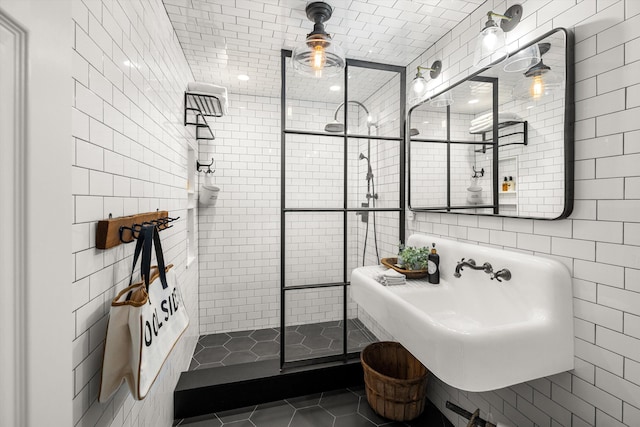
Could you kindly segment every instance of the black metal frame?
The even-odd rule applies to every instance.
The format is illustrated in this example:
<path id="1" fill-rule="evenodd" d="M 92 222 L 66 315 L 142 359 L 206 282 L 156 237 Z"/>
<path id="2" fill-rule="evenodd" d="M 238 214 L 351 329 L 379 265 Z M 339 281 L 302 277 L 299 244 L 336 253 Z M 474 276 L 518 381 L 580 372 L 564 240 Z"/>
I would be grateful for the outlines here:
<path id="1" fill-rule="evenodd" d="M 405 202 L 406 122 L 406 68 L 403 67 L 351 59 L 347 58 L 344 76 L 344 105 L 348 105 L 348 70 L 350 66 L 396 72 L 400 75 L 400 99 L 399 112 L 401 124 L 399 137 L 391 137 L 347 134 L 346 130 L 341 134 L 322 132 L 292 130 L 286 128 L 286 62 L 292 55 L 292 51 L 283 49 L 281 53 L 281 192 L 280 279 L 281 283 L 280 302 L 280 369 L 334 361 L 345 361 L 358 356 L 359 352 L 349 353 L 347 337 L 348 327 L 347 307 L 349 279 L 347 275 L 348 249 L 348 214 L 360 212 L 399 212 L 398 228 L 401 243 L 405 241 Z M 323 136 L 335 138 L 342 137 L 344 150 L 343 208 L 286 208 L 286 137 L 291 134 Z M 285 259 L 286 213 L 323 213 L 330 212 L 343 213 L 343 282 L 323 283 L 303 285 L 285 286 Z M 286 326 L 285 311 L 286 291 L 293 290 L 322 288 L 343 287 L 343 345 L 342 354 L 292 361 L 285 361 L 285 334 Z M 348 139 L 365 139 L 385 141 L 398 141 L 400 150 L 399 161 L 399 187 L 400 195 L 398 208 L 348 208 L 348 187 L 347 183 L 348 169 Z M 348 108 L 343 108 L 343 123 L 348 123 Z"/>
<path id="2" fill-rule="evenodd" d="M 192 125 L 196 126 L 196 140 L 214 140 L 215 136 L 211 130 L 205 118 L 206 117 L 222 117 L 223 115 L 222 105 L 219 98 L 213 95 L 206 95 L 198 93 L 193 93 L 186 91 L 184 94 L 184 114 L 183 118 L 184 126 Z M 206 128 L 211 135 L 211 137 L 201 135 L 199 131 L 203 128 Z M 189 112 L 194 113 L 196 118 L 195 122 L 188 120 Z M 189 105 L 189 100 L 192 100 L 195 107 Z M 200 122 L 201 118 L 204 123 Z"/>
<path id="3" fill-rule="evenodd" d="M 520 47 L 520 51 L 539 42 L 557 32 L 565 33 L 565 100 L 564 123 L 564 205 L 563 210 L 558 217 L 549 218 L 525 216 L 501 215 L 498 210 L 498 189 L 499 182 L 497 178 L 498 172 L 497 156 L 498 150 L 493 150 L 493 174 L 494 178 L 493 205 L 449 206 L 450 178 L 448 173 L 447 180 L 447 207 L 412 207 L 411 202 L 411 189 L 409 185 L 408 198 L 408 206 L 410 210 L 418 212 L 450 212 L 454 209 L 458 210 L 490 208 L 495 209 L 493 214 L 475 212 L 471 213 L 457 212 L 458 214 L 509 217 L 528 219 L 553 220 L 567 218 L 573 210 L 574 194 L 574 126 L 575 116 L 574 93 L 575 79 L 574 54 L 575 44 L 573 31 L 565 28 L 555 28 L 527 44 Z M 492 79 L 479 75 L 502 60 L 502 58 L 495 62 L 433 95 L 430 100 L 469 80 Z M 408 143 L 409 157 L 411 150 L 411 142 L 462 143 L 480 145 L 485 144 L 487 149 L 492 148 L 496 143 L 489 145 L 484 142 L 434 140 L 411 137 Z M 425 100 L 411 107 L 408 113 L 408 126 L 411 127 L 411 112 L 429 100 Z M 492 141 L 499 141 L 498 128 L 497 126 L 493 128 Z M 493 108 L 493 123 L 498 123 L 498 109 Z M 494 98 L 493 103 L 497 106 L 497 85 L 494 85 L 493 94 Z M 449 107 L 447 107 L 447 140 L 449 139 Z M 409 181 L 411 174 L 411 165 L 409 160 L 408 171 Z M 525 135 L 528 131 L 528 123 L 524 121 Z M 447 155 L 447 171 L 449 171 L 449 155 Z"/>

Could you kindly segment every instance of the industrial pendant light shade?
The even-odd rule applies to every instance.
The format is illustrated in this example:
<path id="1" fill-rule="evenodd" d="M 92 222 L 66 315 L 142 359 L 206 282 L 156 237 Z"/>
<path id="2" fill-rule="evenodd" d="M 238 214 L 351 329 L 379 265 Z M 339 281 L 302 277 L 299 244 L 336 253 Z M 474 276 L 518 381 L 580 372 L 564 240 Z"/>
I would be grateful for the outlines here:
<path id="1" fill-rule="evenodd" d="M 410 104 L 415 104 L 426 98 L 428 88 L 427 87 L 427 80 L 423 76 L 422 71 L 430 71 L 429 76 L 433 79 L 437 78 L 441 72 L 442 66 L 441 61 L 437 60 L 432 65 L 430 68 L 418 66 L 416 75 L 412 82 L 410 83 L 408 100 Z"/>
<path id="2" fill-rule="evenodd" d="M 304 42 L 295 48 L 292 53 L 292 65 L 295 70 L 301 74 L 308 76 L 317 78 L 326 77 L 331 77 L 339 74 L 344 70 L 345 64 L 344 54 L 340 48 L 333 40 L 331 36 L 324 30 L 324 23 L 330 19 L 333 11 L 330 5 L 324 2 L 312 2 L 307 5 L 306 12 L 308 19 L 314 22 L 314 28 L 312 32 L 308 34 Z"/>
<path id="3" fill-rule="evenodd" d="M 515 28 L 520 21 L 523 11 L 522 6 L 517 4 L 512 6 L 502 15 L 495 13 L 491 11 L 487 13 L 488 19 L 484 27 L 478 36 L 474 56 L 474 67 L 483 67 L 488 65 L 501 59 L 503 60 L 507 58 L 508 54 L 506 46 L 506 37 L 505 33 L 510 31 Z M 501 18 L 499 26 L 493 19 L 495 17 Z"/>
<path id="4" fill-rule="evenodd" d="M 525 78 L 515 87 L 513 97 L 517 99 L 530 99 L 537 100 L 543 97 L 551 96 L 560 91 L 564 88 L 564 78 L 554 71 L 550 67 L 543 63 L 542 59 L 536 64 L 524 73 Z M 548 52 L 551 46 L 549 43 L 540 43 L 538 45 L 541 56 Z"/>

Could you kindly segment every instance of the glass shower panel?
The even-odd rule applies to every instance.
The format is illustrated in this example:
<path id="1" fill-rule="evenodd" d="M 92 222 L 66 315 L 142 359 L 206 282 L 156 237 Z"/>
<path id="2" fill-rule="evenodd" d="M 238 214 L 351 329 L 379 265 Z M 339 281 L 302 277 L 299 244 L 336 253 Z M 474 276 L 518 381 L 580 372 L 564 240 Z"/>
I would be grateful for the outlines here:
<path id="1" fill-rule="evenodd" d="M 390 212 L 368 212 L 362 216 L 350 211 L 348 218 L 348 241 L 347 277 L 350 281 L 352 270 L 362 266 L 380 265 L 380 259 L 397 256 L 400 237 L 398 229 L 399 217 L 399 212 Z"/>
<path id="2" fill-rule="evenodd" d="M 400 95 L 402 90 L 400 86 L 401 79 L 399 72 L 352 66 L 348 66 L 349 84 L 349 112 L 350 116 L 348 129 L 348 133 L 355 135 L 364 135 L 394 137 L 399 137 L 403 123 L 402 119 Z"/>
<path id="3" fill-rule="evenodd" d="M 343 212 L 288 212 L 285 218 L 285 286 L 296 286 L 343 282 L 344 235 Z"/>
<path id="4" fill-rule="evenodd" d="M 446 140 L 447 136 L 447 113 L 446 108 L 438 107 L 431 107 L 427 102 L 413 110 L 410 117 L 410 137 L 420 139 Z"/>
<path id="5" fill-rule="evenodd" d="M 285 159 L 286 186 L 288 190 L 285 199 L 285 207 L 289 209 L 294 208 L 343 208 L 344 192 L 344 142 L 343 138 L 301 134 L 289 134 L 287 137 Z"/>
<path id="6" fill-rule="evenodd" d="M 358 352 L 364 349 L 370 343 L 378 341 L 378 339 L 367 325 L 371 319 L 366 312 L 359 308 L 350 296 L 351 288 L 348 288 L 348 295 L 347 299 L 348 303 L 347 308 L 347 346 L 348 352 Z"/>
<path id="7" fill-rule="evenodd" d="M 361 208 L 364 204 L 371 208 L 399 208 L 400 176 L 400 159 L 401 141 L 352 138 L 348 139 L 348 208 Z"/>
<path id="8" fill-rule="evenodd" d="M 411 176 L 409 192 L 410 196 L 410 206 L 414 206 L 433 208 L 441 208 L 447 206 L 447 144 L 443 143 L 434 143 L 418 141 L 411 141 L 410 146 L 410 160 Z"/>
<path id="9" fill-rule="evenodd" d="M 289 57 L 286 61 L 286 79 L 287 83 L 285 101 L 285 128 L 289 130 L 320 132 L 325 132 L 325 126 L 333 122 L 336 109 L 344 100 L 344 78 L 342 74 L 334 77 L 318 79 L 301 75 L 294 71 Z"/>
<path id="10" fill-rule="evenodd" d="M 285 295 L 285 338 L 284 358 L 286 362 L 323 357 L 342 354 L 343 346 L 343 291 L 343 286 L 306 289 L 296 289 L 288 290 Z"/>

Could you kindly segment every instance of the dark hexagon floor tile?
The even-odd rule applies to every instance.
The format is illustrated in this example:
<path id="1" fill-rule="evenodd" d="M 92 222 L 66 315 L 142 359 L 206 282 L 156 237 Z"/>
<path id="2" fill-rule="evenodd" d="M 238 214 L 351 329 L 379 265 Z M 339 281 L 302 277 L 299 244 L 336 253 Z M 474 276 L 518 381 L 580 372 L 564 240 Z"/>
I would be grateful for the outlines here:
<path id="1" fill-rule="evenodd" d="M 250 335 L 256 330 L 247 330 L 245 331 L 241 331 L 227 332 L 228 335 L 233 338 L 234 337 L 246 337 Z"/>
<path id="2" fill-rule="evenodd" d="M 305 336 L 316 336 L 321 334 L 323 329 L 325 329 L 323 327 L 318 325 L 319 324 L 306 324 L 302 325 L 299 325 L 296 330 L 299 333 Z"/>
<path id="3" fill-rule="evenodd" d="M 208 414 L 206 415 L 187 418 L 183 420 L 178 424 L 179 426 L 200 427 L 218 427 L 222 426 L 221 421 L 213 414 Z"/>
<path id="4" fill-rule="evenodd" d="M 221 333 L 219 334 L 215 334 L 205 335 L 199 338 L 199 342 L 202 346 L 206 347 L 221 346 L 225 344 L 231 337 L 225 333 Z"/>
<path id="5" fill-rule="evenodd" d="M 192 358 L 190 364 L 189 368 L 188 369 L 189 371 L 194 370 L 200 365 L 196 360 Z"/>
<path id="6" fill-rule="evenodd" d="M 343 389 L 340 390 L 323 393 L 319 405 L 333 415 L 337 417 L 357 413 L 360 398 L 349 390 Z"/>
<path id="7" fill-rule="evenodd" d="M 248 420 L 256 408 L 256 405 L 249 406 L 228 410 L 215 413 L 218 417 L 225 425 L 228 423 L 241 420 Z"/>
<path id="8" fill-rule="evenodd" d="M 324 328 L 335 327 L 339 326 L 339 325 L 341 321 L 337 320 L 335 321 L 328 321 L 316 323 L 316 325 L 317 325 Z"/>
<path id="9" fill-rule="evenodd" d="M 279 332 L 274 329 L 270 328 L 266 329 L 263 329 L 254 331 L 250 335 L 250 337 L 257 341 L 273 341 L 279 334 Z"/>
<path id="10" fill-rule="evenodd" d="M 347 388 L 352 392 L 359 396 L 366 396 L 366 390 L 364 386 L 363 385 L 361 386 L 356 386 Z"/>
<path id="11" fill-rule="evenodd" d="M 303 345 L 313 350 L 322 349 L 328 349 L 330 345 L 332 340 L 323 336 L 306 336 L 302 342 L 302 346 Z"/>
<path id="12" fill-rule="evenodd" d="M 289 331 L 285 333 L 285 344 L 288 345 L 296 344 L 300 344 L 304 338 L 304 336 L 297 332 L 293 331 Z M 279 343 L 281 337 L 279 336 L 274 340 Z"/>
<path id="13" fill-rule="evenodd" d="M 262 341 L 264 342 L 259 342 L 254 345 L 251 349 L 252 352 L 259 356 L 264 356 L 275 355 L 279 354 L 280 344 L 274 341 Z"/>
<path id="14" fill-rule="evenodd" d="M 286 399 L 286 401 L 294 407 L 298 409 L 304 408 L 312 406 L 318 406 L 322 393 L 313 394 L 295 397 Z"/>
<path id="15" fill-rule="evenodd" d="M 365 336 L 361 330 L 353 330 L 348 332 L 348 340 L 350 343 L 359 344 L 367 342 L 369 342 L 368 338 Z"/>
<path id="16" fill-rule="evenodd" d="M 208 347 L 204 349 L 194 356 L 194 358 L 198 363 L 203 364 L 215 362 L 219 362 L 230 353 L 227 349 L 221 346 L 217 347 Z"/>
<path id="17" fill-rule="evenodd" d="M 343 347 L 343 343 L 342 339 L 333 339 L 329 347 L 330 349 L 334 350 L 338 350 L 342 351 Z"/>
<path id="18" fill-rule="evenodd" d="M 196 354 L 205 348 L 200 342 L 197 342 L 195 347 L 194 350 L 194 354 Z"/>
<path id="19" fill-rule="evenodd" d="M 379 425 L 390 422 L 390 420 L 384 418 L 375 413 L 368 403 L 366 397 L 361 397 L 358 409 L 358 413 L 366 418 L 370 421 L 377 425 Z"/>
<path id="20" fill-rule="evenodd" d="M 336 417 L 335 424 L 334 422 L 334 427 L 372 427 L 377 426 L 365 418 L 358 414 L 350 414 L 344 416 Z"/>
<path id="21" fill-rule="evenodd" d="M 333 427 L 335 418 L 323 409 L 317 406 L 313 406 L 307 408 L 296 410 L 296 411 L 288 427 Z"/>
<path id="22" fill-rule="evenodd" d="M 285 350 L 285 359 L 288 360 L 299 357 L 311 354 L 310 349 L 299 344 L 293 345 L 286 345 Z"/>
<path id="23" fill-rule="evenodd" d="M 233 422 L 225 423 L 224 422 L 223 426 L 234 427 L 255 427 L 255 425 L 249 420 L 241 420 Z"/>
<path id="24" fill-rule="evenodd" d="M 279 427 L 288 426 L 292 417 L 293 417 L 295 410 L 293 407 L 284 401 L 279 401 L 266 404 L 259 405 L 249 419 L 258 427 Z"/>
<path id="25" fill-rule="evenodd" d="M 225 366 L 228 366 L 242 363 L 253 362 L 257 360 L 257 355 L 249 351 L 238 351 L 236 352 L 232 352 L 228 354 L 228 356 L 223 359 L 222 362 Z"/>
<path id="26" fill-rule="evenodd" d="M 233 352 L 238 351 L 243 351 L 250 350 L 257 342 L 251 338 L 247 336 L 242 337 L 234 337 L 229 340 L 224 346 L 228 350 Z"/>
<path id="27" fill-rule="evenodd" d="M 324 336 L 331 339 L 341 339 L 343 336 L 343 329 L 344 328 L 335 326 L 336 327 L 330 327 L 324 328 L 323 333 L 322 331 L 322 336 Z"/>

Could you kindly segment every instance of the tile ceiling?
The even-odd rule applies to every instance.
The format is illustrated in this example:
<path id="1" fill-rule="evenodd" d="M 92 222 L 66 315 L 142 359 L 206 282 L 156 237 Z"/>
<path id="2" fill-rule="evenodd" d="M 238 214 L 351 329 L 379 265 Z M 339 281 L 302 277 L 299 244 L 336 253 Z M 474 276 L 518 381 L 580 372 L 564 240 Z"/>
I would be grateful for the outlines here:
<path id="1" fill-rule="evenodd" d="M 304 13 L 307 0 L 163 0 L 166 9 L 196 80 L 226 86 L 230 93 L 280 97 L 280 49 L 290 49 L 302 41 L 314 26 Z M 482 4 L 486 0 L 326 0 L 334 9 L 332 18 L 324 25 L 326 29 L 340 45 L 348 58 L 405 66 L 414 60 L 457 24 Z M 240 73 L 251 77 L 248 81 L 237 80 Z"/>

